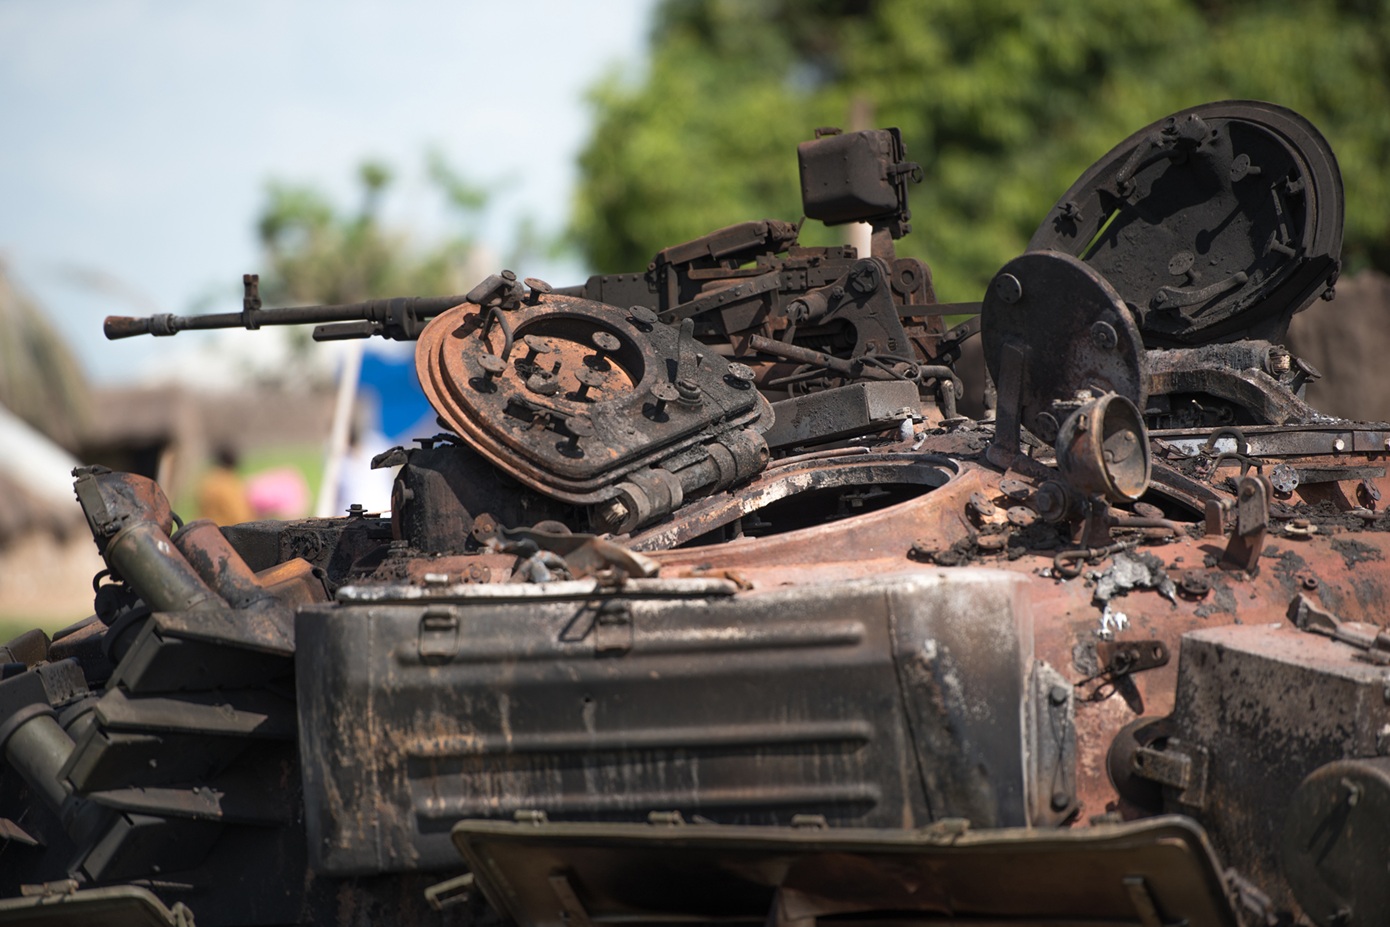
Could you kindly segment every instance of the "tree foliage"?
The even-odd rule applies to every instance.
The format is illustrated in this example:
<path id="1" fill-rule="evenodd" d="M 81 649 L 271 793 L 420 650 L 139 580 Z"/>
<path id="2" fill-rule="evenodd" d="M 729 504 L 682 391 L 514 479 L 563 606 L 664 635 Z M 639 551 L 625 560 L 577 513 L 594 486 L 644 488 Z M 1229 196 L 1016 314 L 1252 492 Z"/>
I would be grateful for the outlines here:
<path id="1" fill-rule="evenodd" d="M 459 221 L 460 232 L 427 245 L 413 238 L 407 231 L 389 226 L 381 219 L 381 204 L 394 179 L 388 165 L 373 161 L 364 162 L 358 171 L 360 201 L 355 209 L 338 207 L 322 190 L 310 185 L 270 182 L 257 228 L 267 264 L 261 288 L 267 304 L 346 303 L 387 296 L 451 294 L 467 289 L 466 263 L 474 244 L 471 228 L 488 201 L 485 193 L 459 176 L 437 153 L 427 158 L 429 179 Z"/>
<path id="2" fill-rule="evenodd" d="M 597 120 L 581 160 L 581 183 L 572 224 L 572 237 L 589 261 L 607 272 L 643 267 L 657 249 L 743 219 L 801 215 L 793 147 L 820 125 L 845 125 L 856 102 L 872 110 L 872 124 L 900 126 L 911 158 L 922 164 L 926 180 L 912 191 L 913 231 L 899 249 L 930 261 L 942 299 L 975 299 L 998 266 L 1022 250 L 1046 210 L 1090 164 L 1134 130 L 1183 107 L 1218 99 L 1264 99 L 1294 108 L 1323 130 L 1338 155 L 1349 195 L 1344 256 L 1349 267 L 1390 267 L 1390 7 L 1390 0 L 1136 0 L 1122 5 L 1090 0 L 665 0 L 657 11 L 645 74 L 636 83 L 613 74 L 591 92 Z"/>

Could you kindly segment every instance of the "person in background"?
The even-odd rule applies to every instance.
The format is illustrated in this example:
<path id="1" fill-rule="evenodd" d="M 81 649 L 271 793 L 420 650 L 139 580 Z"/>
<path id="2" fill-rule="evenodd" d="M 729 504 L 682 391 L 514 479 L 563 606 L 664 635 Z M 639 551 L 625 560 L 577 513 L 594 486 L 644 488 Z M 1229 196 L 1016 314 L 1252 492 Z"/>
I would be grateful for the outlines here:
<path id="1" fill-rule="evenodd" d="M 201 517 L 210 519 L 220 526 L 238 524 L 252 520 L 254 516 L 243 481 L 236 471 L 238 460 L 236 452 L 230 447 L 222 446 L 216 451 L 214 465 L 202 477 L 196 490 L 196 502 Z"/>
<path id="2" fill-rule="evenodd" d="M 258 472 L 246 480 L 246 497 L 257 520 L 302 518 L 309 513 L 310 494 L 307 482 L 300 470 L 292 466 L 281 466 Z"/>

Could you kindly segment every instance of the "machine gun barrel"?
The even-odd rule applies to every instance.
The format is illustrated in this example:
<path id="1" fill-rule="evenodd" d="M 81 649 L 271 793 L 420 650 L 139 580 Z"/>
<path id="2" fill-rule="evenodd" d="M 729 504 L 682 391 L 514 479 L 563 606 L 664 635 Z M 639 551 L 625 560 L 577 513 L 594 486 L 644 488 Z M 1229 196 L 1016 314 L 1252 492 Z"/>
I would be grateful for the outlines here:
<path id="1" fill-rule="evenodd" d="M 314 340 L 331 340 L 377 335 L 394 340 L 413 340 L 428 319 L 466 301 L 464 294 L 440 297 L 396 297 L 346 304 L 265 309 L 249 308 L 236 312 L 189 316 L 161 314 L 140 318 L 108 315 L 104 323 L 104 332 L 109 341 L 140 335 L 171 336 L 180 331 L 240 328 L 254 330 L 266 325 L 290 325 L 317 324 Z M 348 323 L 340 326 L 326 323 Z"/>

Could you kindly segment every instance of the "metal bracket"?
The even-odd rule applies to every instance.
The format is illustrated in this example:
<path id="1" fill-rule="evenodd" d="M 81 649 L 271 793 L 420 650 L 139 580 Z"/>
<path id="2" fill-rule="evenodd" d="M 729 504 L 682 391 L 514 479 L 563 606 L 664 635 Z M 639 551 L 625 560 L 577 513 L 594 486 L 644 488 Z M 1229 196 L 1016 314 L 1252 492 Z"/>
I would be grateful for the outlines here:
<path id="1" fill-rule="evenodd" d="M 1034 826 L 1056 826 L 1071 817 L 1078 808 L 1076 792 L 1076 741 L 1073 691 L 1061 674 L 1044 662 L 1037 661 L 1034 669 L 1032 714 L 1032 742 L 1034 787 L 1030 807 L 1030 823 Z"/>
<path id="2" fill-rule="evenodd" d="M 1143 876 L 1128 876 L 1122 881 L 1142 927 L 1176 927 L 1187 924 L 1186 920 L 1178 922 L 1169 921 L 1161 917 L 1153 895 Z"/>
<path id="3" fill-rule="evenodd" d="M 568 876 L 563 873 L 557 873 L 550 875 L 548 880 L 560 906 L 563 918 L 569 927 L 593 927 L 591 919 L 574 889 Z"/>
<path id="4" fill-rule="evenodd" d="M 1258 562 L 1265 540 L 1269 523 L 1269 505 L 1272 494 L 1272 489 L 1267 479 L 1261 475 L 1247 476 L 1240 477 L 1237 485 L 1236 518 L 1234 529 L 1223 556 L 1223 562 L 1252 573 L 1258 568 Z"/>
<path id="5" fill-rule="evenodd" d="M 597 654 L 613 653 L 618 654 L 629 652 L 633 647 L 634 629 L 631 607 L 627 602 L 610 600 L 602 603 L 598 608 L 594 628 L 594 647 Z"/>
<path id="6" fill-rule="evenodd" d="M 1101 640 L 1096 642 L 1097 657 L 1102 669 L 1098 672 L 1074 685 L 1079 688 L 1093 682 L 1098 682 L 1092 691 L 1078 700 L 1085 702 L 1098 702 L 1109 698 L 1116 690 L 1116 685 L 1120 678 L 1166 665 L 1170 660 L 1170 651 L 1164 642 L 1157 640 L 1131 640 L 1111 641 Z"/>
<path id="7" fill-rule="evenodd" d="M 1206 748 L 1195 745 L 1181 747 L 1171 739 L 1163 748 L 1144 746 L 1135 750 L 1132 756 L 1133 771 L 1141 777 L 1176 790 L 1178 803 L 1195 808 L 1203 808 L 1205 801 L 1208 760 Z"/>
<path id="8" fill-rule="evenodd" d="M 1390 633 L 1370 625 L 1368 631 L 1360 631 L 1350 627 L 1333 613 L 1319 607 L 1302 594 L 1297 594 L 1291 602 L 1287 614 L 1296 627 L 1306 632 L 1318 634 L 1349 645 L 1364 652 L 1359 657 L 1367 662 L 1381 665 L 1390 665 Z"/>
<path id="9" fill-rule="evenodd" d="M 1234 459 L 1240 466 L 1240 476 L 1245 477 L 1253 466 L 1257 474 L 1263 474 L 1264 466 L 1262 461 L 1250 454 L 1249 442 L 1243 431 L 1236 427 L 1225 427 L 1213 431 L 1201 447 L 1201 452 L 1213 456 L 1210 468 L 1210 474 L 1213 479 L 1225 461 Z M 1224 437 L 1230 437 L 1235 443 L 1235 450 L 1217 453 L 1217 442 Z"/>
<path id="10" fill-rule="evenodd" d="M 40 839 L 30 834 L 14 821 L 7 818 L 0 818 L 0 844 L 10 841 L 27 846 L 46 846 Z"/>
<path id="11" fill-rule="evenodd" d="M 450 662 L 457 654 L 459 641 L 459 618 L 455 608 L 447 606 L 432 606 L 425 609 L 419 623 L 417 650 L 421 662 L 428 665 L 437 665 Z"/>
<path id="12" fill-rule="evenodd" d="M 474 883 L 474 873 L 468 872 L 461 875 L 427 887 L 423 893 L 426 901 L 433 910 L 440 911 L 465 903 L 470 899 Z"/>
<path id="13" fill-rule="evenodd" d="M 260 320 L 256 315 L 262 308 L 262 301 L 259 290 L 259 274 L 243 274 L 243 325 L 248 330 L 258 330 L 260 326 Z"/>
<path id="14" fill-rule="evenodd" d="M 75 478 L 74 488 L 77 498 L 95 533 L 100 537 L 110 537 L 118 531 L 124 518 L 111 513 L 97 483 L 96 476 L 109 471 L 104 468 L 90 467 L 78 467 L 71 472 Z"/>
<path id="15" fill-rule="evenodd" d="M 36 884 L 20 884 L 20 893 L 22 897 L 50 897 L 76 894 L 80 884 L 74 879 L 59 880 Z"/>
<path id="16" fill-rule="evenodd" d="M 1010 343 L 1003 347 L 1000 363 L 1000 374 L 997 389 L 996 419 L 994 441 L 986 450 L 986 458 L 994 465 L 1006 469 L 1012 466 L 1020 455 L 1022 390 L 1027 367 L 1027 355 L 1022 348 Z"/>

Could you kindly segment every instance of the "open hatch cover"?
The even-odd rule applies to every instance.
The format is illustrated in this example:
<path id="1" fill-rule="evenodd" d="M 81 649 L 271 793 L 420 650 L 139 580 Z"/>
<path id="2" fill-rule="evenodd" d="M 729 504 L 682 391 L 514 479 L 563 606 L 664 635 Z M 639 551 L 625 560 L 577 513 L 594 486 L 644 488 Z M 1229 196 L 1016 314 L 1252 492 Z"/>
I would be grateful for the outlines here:
<path id="1" fill-rule="evenodd" d="M 1159 924 L 1236 925 L 1215 858 L 1200 827 L 1185 817 L 1160 817 L 1138 822 L 1074 830 L 1002 829 L 972 832 L 947 820 L 917 831 L 691 824 L 516 823 L 466 819 L 454 827 L 453 838 L 490 901 L 522 927 L 580 927 L 600 923 L 747 923 L 785 925 L 835 914 L 837 924 L 904 914 L 912 922 L 1126 925 Z"/>
<path id="2" fill-rule="evenodd" d="M 1288 109 L 1262 102 L 1230 101 L 1195 106 L 1146 127 L 1119 144 L 1083 174 L 1052 209 L 1029 243 L 1029 250 L 1057 250 L 1083 259 L 1107 280 L 1131 308 L 1147 347 L 1179 347 L 1252 338 L 1281 342 L 1291 316 L 1331 287 L 1339 273 L 1344 201 L 1340 174 L 1329 144 L 1309 122 Z"/>

